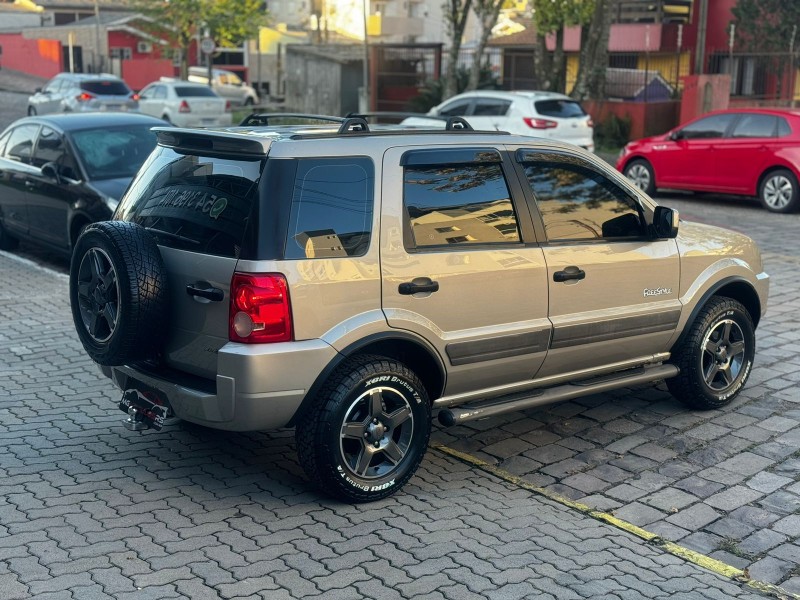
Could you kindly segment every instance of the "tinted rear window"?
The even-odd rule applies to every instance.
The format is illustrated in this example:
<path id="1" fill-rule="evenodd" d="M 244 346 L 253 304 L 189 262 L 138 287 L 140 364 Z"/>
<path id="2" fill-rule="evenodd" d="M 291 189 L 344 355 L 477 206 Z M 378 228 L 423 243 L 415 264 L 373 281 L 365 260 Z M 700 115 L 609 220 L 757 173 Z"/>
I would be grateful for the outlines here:
<path id="1" fill-rule="evenodd" d="M 541 100 L 534 102 L 535 109 L 540 115 L 561 118 L 572 118 L 585 116 L 585 112 L 577 102 L 566 99 L 552 99 L 550 100 Z"/>
<path id="2" fill-rule="evenodd" d="M 177 86 L 174 88 L 178 97 L 216 97 L 217 95 L 210 87 L 196 86 Z"/>
<path id="3" fill-rule="evenodd" d="M 125 83 L 121 81 L 111 80 L 93 80 L 91 81 L 84 81 L 80 83 L 80 89 L 96 95 L 127 95 L 131 93 L 131 91 Z"/>
<path id="4" fill-rule="evenodd" d="M 149 230 L 161 245 L 204 254 L 238 258 L 252 209 L 258 198 L 258 185 L 262 164 L 261 160 L 237 160 L 228 158 L 181 155 L 170 149 L 158 148 L 126 194 L 118 211 L 117 218 L 139 224 Z"/>

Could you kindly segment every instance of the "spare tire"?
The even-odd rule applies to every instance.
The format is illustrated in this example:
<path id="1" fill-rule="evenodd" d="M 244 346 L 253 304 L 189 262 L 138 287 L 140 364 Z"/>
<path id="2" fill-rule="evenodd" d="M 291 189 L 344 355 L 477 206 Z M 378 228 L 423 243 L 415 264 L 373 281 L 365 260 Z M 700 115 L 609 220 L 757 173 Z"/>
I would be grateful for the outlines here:
<path id="1" fill-rule="evenodd" d="M 142 227 L 133 223 L 120 221 L 108 221 L 91 224 L 82 233 L 75 244 L 70 267 L 70 300 L 75 327 L 85 350 L 94 361 L 104 366 L 114 366 L 143 360 L 154 356 L 163 345 L 168 313 L 167 282 L 166 271 L 158 248 L 152 236 Z"/>

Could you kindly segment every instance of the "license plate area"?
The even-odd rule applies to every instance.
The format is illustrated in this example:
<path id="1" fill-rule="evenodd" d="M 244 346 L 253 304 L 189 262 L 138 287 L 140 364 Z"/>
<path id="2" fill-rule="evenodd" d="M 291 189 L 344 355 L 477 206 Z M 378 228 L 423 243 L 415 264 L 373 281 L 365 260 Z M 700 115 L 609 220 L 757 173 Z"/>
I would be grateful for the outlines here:
<path id="1" fill-rule="evenodd" d="M 155 390 L 144 390 L 131 388 L 124 391 L 118 407 L 124 412 L 128 414 L 130 419 L 143 424 L 152 429 L 159 430 L 163 427 L 166 419 L 171 415 L 171 411 L 165 398 Z"/>

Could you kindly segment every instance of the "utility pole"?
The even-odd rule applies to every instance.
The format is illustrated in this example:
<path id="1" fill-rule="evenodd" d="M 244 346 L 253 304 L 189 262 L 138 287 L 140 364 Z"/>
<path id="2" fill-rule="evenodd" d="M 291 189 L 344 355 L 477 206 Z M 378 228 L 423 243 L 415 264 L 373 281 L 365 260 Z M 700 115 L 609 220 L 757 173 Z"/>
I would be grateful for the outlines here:
<path id="1" fill-rule="evenodd" d="M 797 29 L 796 23 L 793 27 L 790 43 L 789 59 L 790 73 L 790 107 L 795 109 L 796 105 L 795 95 L 796 79 L 796 71 L 794 51 Z"/>
<path id="2" fill-rule="evenodd" d="M 705 52 L 708 15 L 708 0 L 699 0 L 699 12 L 697 46 L 695 56 L 694 74 L 703 74 L 705 71 Z"/>
<path id="3" fill-rule="evenodd" d="M 99 73 L 103 70 L 103 63 L 104 63 L 101 46 L 101 37 L 100 14 L 98 0 L 94 0 L 94 13 L 96 21 L 95 30 L 95 38 L 96 36 L 95 45 L 95 71 Z"/>

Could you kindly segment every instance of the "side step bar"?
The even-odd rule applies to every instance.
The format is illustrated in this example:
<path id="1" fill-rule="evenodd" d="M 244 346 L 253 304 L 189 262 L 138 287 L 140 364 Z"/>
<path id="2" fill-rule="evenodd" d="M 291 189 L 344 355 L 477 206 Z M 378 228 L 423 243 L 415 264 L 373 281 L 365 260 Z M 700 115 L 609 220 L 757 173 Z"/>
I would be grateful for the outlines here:
<path id="1" fill-rule="evenodd" d="M 565 384 L 542 390 L 535 390 L 520 399 L 519 394 L 509 397 L 465 405 L 461 407 L 444 409 L 439 412 L 438 419 L 443 426 L 451 426 L 474 420 L 564 401 L 583 396 L 607 391 L 631 385 L 638 385 L 676 376 L 679 372 L 678 367 L 669 363 L 655 366 L 635 369 L 612 376 L 606 376 L 578 382 Z"/>

